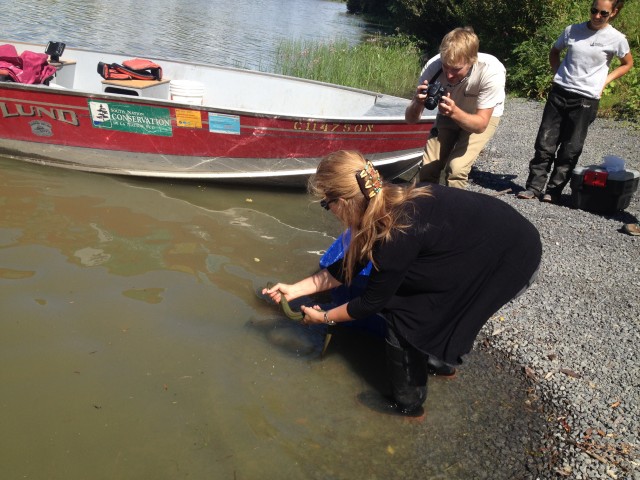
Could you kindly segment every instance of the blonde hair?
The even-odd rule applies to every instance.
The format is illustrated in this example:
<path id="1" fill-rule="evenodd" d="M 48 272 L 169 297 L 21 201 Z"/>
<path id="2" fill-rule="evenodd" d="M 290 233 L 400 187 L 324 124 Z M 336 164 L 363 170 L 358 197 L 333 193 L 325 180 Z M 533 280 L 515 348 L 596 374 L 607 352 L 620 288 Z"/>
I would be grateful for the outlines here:
<path id="1" fill-rule="evenodd" d="M 479 39 L 472 27 L 459 27 L 446 34 L 441 42 L 439 50 L 442 63 L 448 66 L 455 66 L 461 63 L 467 63 L 476 64 L 479 50 Z"/>
<path id="2" fill-rule="evenodd" d="M 351 236 L 350 243 L 344 257 L 344 269 L 347 285 L 354 279 L 356 264 L 371 261 L 377 269 L 372 253 L 375 243 L 388 241 L 394 232 L 402 232 L 412 224 L 406 209 L 401 208 L 406 201 L 417 197 L 431 195 L 428 188 L 415 188 L 415 183 L 404 186 L 384 182 L 379 192 L 370 198 L 365 197 L 358 184 L 356 177 L 365 167 L 367 161 L 359 152 L 342 150 L 330 154 L 323 158 L 319 164 L 316 173 L 309 179 L 308 188 L 310 193 L 321 199 L 333 200 L 342 199 L 339 203 L 335 204 L 334 211 L 343 224 L 350 229 Z"/>

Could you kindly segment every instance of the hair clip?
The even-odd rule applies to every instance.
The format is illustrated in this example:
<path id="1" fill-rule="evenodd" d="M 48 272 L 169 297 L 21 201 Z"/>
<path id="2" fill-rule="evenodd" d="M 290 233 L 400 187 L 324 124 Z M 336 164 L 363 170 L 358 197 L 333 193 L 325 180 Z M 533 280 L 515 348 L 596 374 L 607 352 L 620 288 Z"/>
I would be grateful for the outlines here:
<path id="1" fill-rule="evenodd" d="M 367 160 L 364 169 L 355 175 L 361 191 L 366 198 L 369 199 L 379 193 L 382 188 L 382 180 L 379 173 L 371 162 Z"/>

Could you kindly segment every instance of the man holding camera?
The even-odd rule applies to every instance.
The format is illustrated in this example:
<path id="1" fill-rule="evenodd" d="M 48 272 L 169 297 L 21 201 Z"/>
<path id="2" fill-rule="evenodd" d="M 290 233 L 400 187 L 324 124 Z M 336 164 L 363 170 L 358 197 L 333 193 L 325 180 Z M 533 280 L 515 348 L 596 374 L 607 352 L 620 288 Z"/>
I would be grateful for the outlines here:
<path id="1" fill-rule="evenodd" d="M 438 109 L 437 117 L 426 144 L 419 180 L 443 184 L 458 188 L 466 188 L 468 184 L 468 173 L 483 148 L 495 132 L 504 108 L 506 71 L 500 60 L 491 55 L 479 52 L 479 40 L 471 27 L 455 28 L 443 38 L 437 55 L 430 59 L 422 71 L 416 93 L 405 113 L 406 123 L 417 123 L 420 119 L 424 108 Z"/>

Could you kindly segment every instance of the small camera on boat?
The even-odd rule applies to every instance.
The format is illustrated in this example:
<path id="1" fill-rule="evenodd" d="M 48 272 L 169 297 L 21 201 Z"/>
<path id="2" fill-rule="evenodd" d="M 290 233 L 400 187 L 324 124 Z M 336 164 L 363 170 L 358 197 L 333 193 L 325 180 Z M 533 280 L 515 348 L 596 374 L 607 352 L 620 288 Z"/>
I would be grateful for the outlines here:
<path id="1" fill-rule="evenodd" d="M 425 107 L 430 110 L 435 109 L 440 102 L 443 95 L 446 95 L 446 90 L 437 79 L 430 84 L 428 86 L 426 93 L 427 96 L 424 103 Z"/>
<path id="2" fill-rule="evenodd" d="M 45 49 L 45 53 L 50 56 L 50 62 L 59 62 L 62 55 L 65 49 L 66 44 L 62 42 L 55 42 L 49 41 Z"/>

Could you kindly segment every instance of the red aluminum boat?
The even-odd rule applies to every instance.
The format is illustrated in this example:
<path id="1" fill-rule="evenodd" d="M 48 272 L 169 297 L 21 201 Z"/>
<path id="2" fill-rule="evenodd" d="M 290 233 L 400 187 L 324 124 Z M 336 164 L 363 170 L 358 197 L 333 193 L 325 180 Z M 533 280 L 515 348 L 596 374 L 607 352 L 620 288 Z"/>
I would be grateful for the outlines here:
<path id="1" fill-rule="evenodd" d="M 422 121 L 414 125 L 405 124 L 403 112 L 409 100 L 325 83 L 248 70 L 149 58 L 163 68 L 162 80 L 105 80 L 97 71 L 98 62 L 121 64 L 131 56 L 65 48 L 62 57 L 52 57 L 49 63 L 58 69 L 48 85 L 0 81 L 0 154 L 19 160 L 45 165 L 109 174 L 291 186 L 304 186 L 323 156 L 339 149 L 359 150 L 377 166 L 388 181 L 419 165 L 426 138 L 435 118 L 434 112 L 426 112 Z M 45 52 L 45 45 L 0 41 L 0 45 L 13 45 L 18 52 Z"/>

